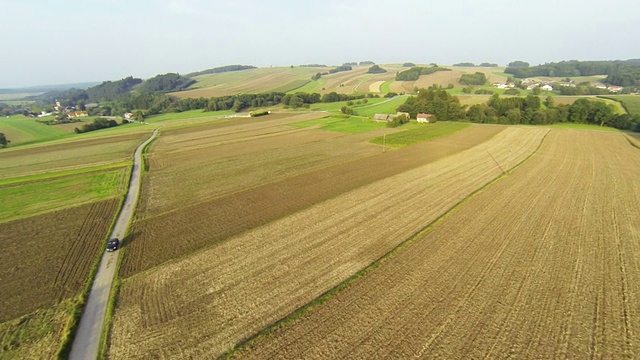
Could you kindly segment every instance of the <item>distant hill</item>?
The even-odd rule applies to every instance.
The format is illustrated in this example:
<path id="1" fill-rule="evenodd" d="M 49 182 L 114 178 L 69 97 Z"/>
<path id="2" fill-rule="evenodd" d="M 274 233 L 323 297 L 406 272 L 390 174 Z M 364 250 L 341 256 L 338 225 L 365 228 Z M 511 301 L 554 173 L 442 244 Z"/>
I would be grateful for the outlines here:
<path id="1" fill-rule="evenodd" d="M 226 66 L 218 67 L 204 70 L 190 73 L 183 76 L 188 78 L 192 78 L 198 76 L 210 74 L 222 73 L 226 72 L 246 70 L 252 69 L 256 69 L 257 67 L 249 65 L 228 65 Z"/>
<path id="2" fill-rule="evenodd" d="M 42 93 L 52 91 L 62 91 L 74 88 L 79 89 L 86 89 L 99 84 L 99 82 L 86 82 L 82 83 L 59 84 L 53 85 L 44 85 L 27 87 L 17 88 L 10 88 L 0 89 L 0 94 L 29 94 Z"/>

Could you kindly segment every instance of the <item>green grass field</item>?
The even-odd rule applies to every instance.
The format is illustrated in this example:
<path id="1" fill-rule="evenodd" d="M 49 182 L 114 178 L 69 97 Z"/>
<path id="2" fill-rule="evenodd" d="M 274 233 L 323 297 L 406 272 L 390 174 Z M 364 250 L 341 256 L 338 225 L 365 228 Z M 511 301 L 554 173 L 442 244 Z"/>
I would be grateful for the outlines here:
<path id="1" fill-rule="evenodd" d="M 4 117 L 0 119 L 0 133 L 4 133 L 7 139 L 12 142 L 8 146 L 14 146 L 27 143 L 39 142 L 67 136 L 71 133 L 60 129 L 55 126 L 51 126 L 40 123 L 34 119 L 25 117 L 21 115 L 15 115 L 8 118 Z"/>
<path id="2" fill-rule="evenodd" d="M 390 86 L 392 82 L 393 81 L 386 81 L 381 85 L 380 89 L 381 93 L 386 94 L 392 92 Z"/>
<path id="3" fill-rule="evenodd" d="M 145 119 L 145 122 L 150 123 L 154 123 L 167 121 L 180 120 L 192 119 L 207 118 L 214 118 L 219 116 L 230 115 L 235 114 L 235 112 L 226 110 L 224 111 L 206 112 L 200 109 L 198 110 L 193 110 L 176 113 L 168 113 L 150 116 Z"/>
<path id="4" fill-rule="evenodd" d="M 319 125 L 321 130 L 334 131 L 353 134 L 365 132 L 386 127 L 385 123 L 376 122 L 368 118 L 353 116 L 348 118 L 340 117 L 334 117 L 330 116 L 325 118 L 311 120 L 290 124 L 290 126 L 301 127 L 309 127 Z"/>
<path id="5" fill-rule="evenodd" d="M 396 109 L 407 101 L 407 97 L 405 96 L 390 99 L 386 99 L 373 105 L 368 104 L 365 106 L 355 109 L 357 114 L 361 116 L 365 116 L 372 117 L 376 114 L 396 114 Z"/>
<path id="6" fill-rule="evenodd" d="M 472 125 L 470 123 L 450 122 L 440 122 L 429 124 L 420 124 L 413 122 L 412 123 L 401 126 L 406 129 L 406 130 L 384 136 L 377 137 L 371 140 L 372 143 L 397 148 L 404 147 L 413 144 L 431 140 L 452 134 L 465 128 Z"/>
<path id="7" fill-rule="evenodd" d="M 3 200 L 0 204 L 0 223 L 34 215 L 106 199 L 124 194 L 126 190 L 127 181 L 130 171 L 130 167 L 120 167 L 113 170 L 59 177 L 51 179 L 17 183 L 0 186 L 0 196 Z"/>
<path id="8" fill-rule="evenodd" d="M 321 78 L 317 80 L 313 80 L 307 83 L 303 86 L 298 88 L 293 91 L 294 93 L 296 92 L 313 93 L 320 92 L 327 82 L 326 78 L 321 77 Z"/>
<path id="9" fill-rule="evenodd" d="M 340 109 L 344 106 L 349 106 L 345 100 L 340 102 L 324 103 L 316 103 L 310 105 L 310 111 L 319 111 L 340 112 Z M 362 102 L 364 99 L 357 100 L 353 100 L 352 103 L 353 103 L 350 107 L 354 109 L 357 113 L 359 109 L 363 109 L 370 105 L 379 103 L 385 100 L 387 100 L 383 98 L 371 98 L 367 100 L 366 104 Z"/>
<path id="10" fill-rule="evenodd" d="M 640 95 L 609 95 L 607 96 L 602 96 L 602 98 L 609 99 L 622 103 L 628 112 L 632 115 L 640 115 Z"/>

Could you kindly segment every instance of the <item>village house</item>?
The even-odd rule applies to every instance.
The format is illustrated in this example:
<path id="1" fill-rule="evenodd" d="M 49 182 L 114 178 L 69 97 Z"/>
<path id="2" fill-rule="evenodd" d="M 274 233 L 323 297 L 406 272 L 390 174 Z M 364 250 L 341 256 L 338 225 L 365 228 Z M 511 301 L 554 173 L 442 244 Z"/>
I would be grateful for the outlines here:
<path id="1" fill-rule="evenodd" d="M 607 89 L 612 92 L 621 92 L 624 88 L 620 86 L 615 86 L 611 85 L 613 86 L 609 86 Z"/>
<path id="2" fill-rule="evenodd" d="M 434 116 L 433 114 L 429 114 L 419 113 L 416 118 L 418 123 L 430 123 Z"/>
<path id="3" fill-rule="evenodd" d="M 66 113 L 69 118 L 81 117 L 85 117 L 88 116 L 88 112 L 86 111 L 72 111 Z"/>
<path id="4" fill-rule="evenodd" d="M 407 119 L 410 119 L 411 117 L 409 113 L 407 112 L 397 112 L 396 115 L 396 117 L 401 115 L 405 115 Z"/>
<path id="5" fill-rule="evenodd" d="M 550 84 L 546 84 L 542 86 L 541 85 L 541 89 L 544 91 L 552 91 L 553 89 L 553 88 Z"/>

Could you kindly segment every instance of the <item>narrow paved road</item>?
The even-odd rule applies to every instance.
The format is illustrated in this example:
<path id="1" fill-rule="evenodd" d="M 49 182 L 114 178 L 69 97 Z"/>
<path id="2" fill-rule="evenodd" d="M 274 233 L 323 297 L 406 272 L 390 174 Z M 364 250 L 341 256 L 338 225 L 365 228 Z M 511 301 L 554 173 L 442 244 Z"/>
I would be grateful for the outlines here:
<path id="1" fill-rule="evenodd" d="M 117 262 L 120 251 L 104 253 L 94 280 L 83 315 L 82 315 L 72 347 L 69 359 L 74 360 L 89 360 L 97 358 L 104 320 Z M 142 163 L 142 149 L 157 136 L 157 128 L 150 137 L 136 149 L 134 156 L 134 162 L 129 185 L 129 189 L 120 214 L 111 233 L 111 238 L 115 237 L 121 239 L 126 235 L 128 227 L 133 215 L 140 188 Z"/>

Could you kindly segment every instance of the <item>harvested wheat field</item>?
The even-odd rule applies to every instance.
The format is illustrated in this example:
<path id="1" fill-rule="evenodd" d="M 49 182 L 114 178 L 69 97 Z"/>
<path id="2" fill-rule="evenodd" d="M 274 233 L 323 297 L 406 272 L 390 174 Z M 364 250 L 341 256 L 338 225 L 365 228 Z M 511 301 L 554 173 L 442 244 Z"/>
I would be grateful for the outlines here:
<path id="1" fill-rule="evenodd" d="M 621 134 L 553 129 L 538 153 L 522 166 L 476 195 L 420 238 L 322 304 L 255 343 L 239 355 L 244 358 L 321 358 L 325 359 L 372 358 L 413 358 L 464 359 L 494 358 L 539 359 L 634 359 L 640 355 L 640 200 L 640 151 L 630 145 Z"/>
<path id="2" fill-rule="evenodd" d="M 261 152 L 255 156 L 259 159 L 266 153 L 273 169 L 258 167 L 248 170 L 241 161 L 232 161 L 236 155 L 229 149 L 232 158 L 215 163 L 204 161 L 187 170 L 176 172 L 151 171 L 148 182 L 143 185 L 143 192 L 150 193 L 148 206 L 143 206 L 141 218 L 135 222 L 128 242 L 121 273 L 125 278 L 162 263 L 224 240 L 238 234 L 354 189 L 467 149 L 487 140 L 506 128 L 499 126 L 485 126 L 477 125 L 461 131 L 450 136 L 399 150 L 382 153 L 380 147 L 366 142 L 358 135 L 329 136 L 326 140 L 299 145 L 296 149 L 290 149 L 277 139 L 266 142 L 246 142 L 237 150 L 248 152 L 254 146 Z M 197 184 L 203 180 L 202 187 L 210 189 L 208 193 L 199 191 L 186 194 L 182 201 L 185 205 L 195 204 L 155 216 L 144 214 L 155 214 L 158 208 L 170 209 L 171 203 L 159 202 L 162 197 L 175 198 L 172 193 L 184 191 L 174 185 L 183 183 L 186 188 L 192 181 Z M 215 153 L 224 154 L 218 149 L 213 148 L 196 153 L 185 154 L 184 163 L 189 165 L 188 156 L 197 157 L 204 153 L 203 159 L 216 159 Z M 374 149 L 377 154 L 348 158 L 337 147 L 350 146 L 353 155 Z M 202 198 L 216 195 L 215 188 L 208 185 L 207 181 L 219 187 L 226 195 L 202 202 Z M 302 161 L 292 168 L 288 163 L 295 159 L 295 154 L 312 154 Z M 246 187 L 240 188 L 226 182 L 226 176 L 237 180 Z M 225 169 L 203 177 L 198 176 L 199 172 L 210 173 L 211 169 Z M 298 135 L 308 139 L 311 135 L 307 132 L 295 131 Z M 270 178 L 263 178 L 265 173 L 274 170 L 282 174 L 272 173 Z M 256 162 L 249 157 L 244 156 L 243 161 Z M 160 141 L 154 151 L 161 152 Z M 317 168 L 318 161 L 326 166 Z M 189 146 L 187 140 L 178 142 Z M 242 137 L 245 132 L 237 132 Z"/>
<path id="3" fill-rule="evenodd" d="M 484 143 L 465 151 L 364 186 L 229 239 L 211 248 L 188 257 L 127 279 L 122 284 L 112 329 L 109 355 L 111 359 L 160 358 L 211 358 L 222 354 L 239 342 L 312 300 L 370 264 L 433 221 L 458 202 L 502 173 L 500 166 L 508 168 L 524 160 L 537 148 L 548 129 L 522 128 L 507 128 Z"/>
<path id="4" fill-rule="evenodd" d="M 90 270 L 102 248 L 110 226 L 117 210 L 119 199 L 112 199 L 0 224 L 0 241 L 4 249 L 0 253 L 0 291 L 4 305 L 0 309 L 0 322 L 15 318 L 29 312 L 58 303 L 62 300 L 79 294 L 86 282 Z"/>

